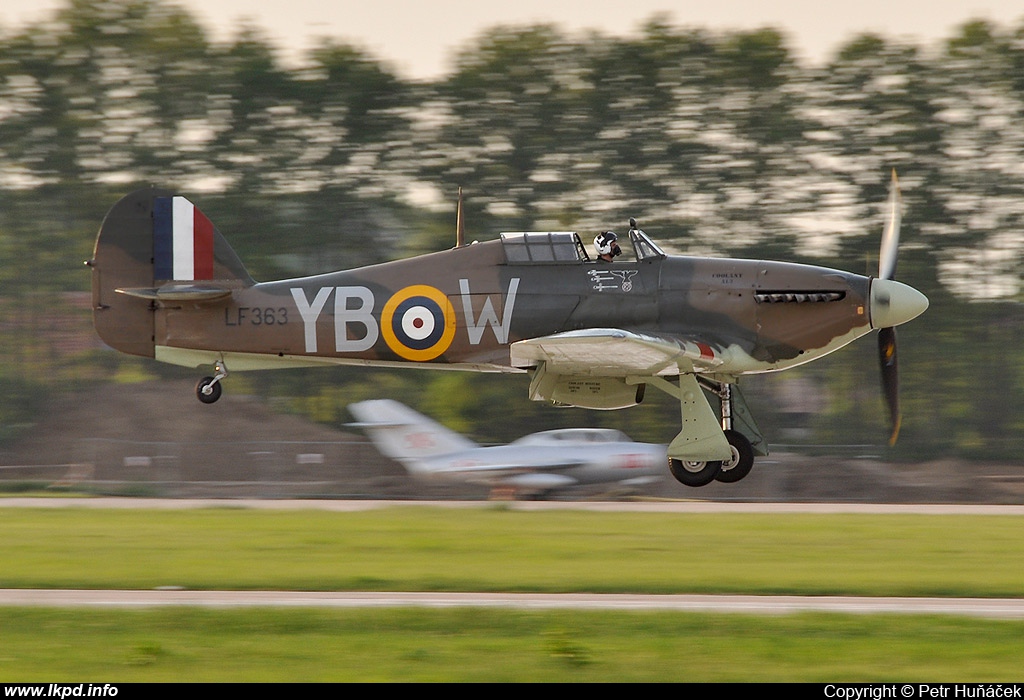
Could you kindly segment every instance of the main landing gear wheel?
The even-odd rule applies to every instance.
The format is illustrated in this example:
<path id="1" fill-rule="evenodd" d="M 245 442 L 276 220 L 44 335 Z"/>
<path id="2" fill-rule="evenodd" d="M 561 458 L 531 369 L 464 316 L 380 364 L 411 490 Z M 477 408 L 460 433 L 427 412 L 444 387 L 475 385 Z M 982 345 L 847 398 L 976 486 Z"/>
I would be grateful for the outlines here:
<path id="1" fill-rule="evenodd" d="M 669 467 L 672 474 L 680 483 L 692 487 L 700 487 L 708 484 L 715 480 L 719 473 L 722 465 L 722 461 L 691 461 L 669 458 Z"/>
<path id="2" fill-rule="evenodd" d="M 216 402 L 222 395 L 222 388 L 220 382 L 213 377 L 203 377 L 197 384 L 196 389 L 197 398 L 202 402 L 206 404 L 211 404 Z"/>
<path id="3" fill-rule="evenodd" d="M 725 435 L 732 451 L 732 457 L 722 462 L 720 472 L 714 477 L 718 482 L 729 483 L 735 483 L 744 478 L 751 470 L 754 460 L 754 452 L 749 440 L 743 434 L 733 430 L 726 430 Z"/>

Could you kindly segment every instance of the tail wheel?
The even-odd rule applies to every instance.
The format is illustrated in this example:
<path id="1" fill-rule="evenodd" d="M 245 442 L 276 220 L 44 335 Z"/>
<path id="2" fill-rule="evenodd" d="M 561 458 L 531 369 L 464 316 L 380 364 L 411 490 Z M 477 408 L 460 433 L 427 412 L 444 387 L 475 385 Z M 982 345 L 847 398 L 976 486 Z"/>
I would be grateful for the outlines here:
<path id="1" fill-rule="evenodd" d="M 748 475 L 752 468 L 754 460 L 754 452 L 749 440 L 740 432 L 733 430 L 726 430 L 725 435 L 732 451 L 732 457 L 728 460 L 721 462 L 721 469 L 714 478 L 719 482 L 728 483 L 736 483 Z"/>
<path id="2" fill-rule="evenodd" d="M 211 404 L 216 402 L 222 395 L 222 388 L 219 381 L 212 377 L 203 377 L 197 384 L 196 389 L 196 394 L 199 400 L 206 404 Z"/>
<path id="3" fill-rule="evenodd" d="M 691 461 L 669 458 L 669 467 L 672 474 L 680 483 L 692 487 L 699 487 L 704 486 L 714 481 L 720 471 L 722 462 L 718 461 Z"/>

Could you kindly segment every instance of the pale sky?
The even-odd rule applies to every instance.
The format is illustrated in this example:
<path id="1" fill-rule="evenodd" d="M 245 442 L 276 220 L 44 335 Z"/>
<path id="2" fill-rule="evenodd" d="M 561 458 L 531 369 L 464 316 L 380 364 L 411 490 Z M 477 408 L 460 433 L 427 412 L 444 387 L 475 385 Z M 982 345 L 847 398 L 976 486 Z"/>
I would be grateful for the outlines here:
<path id="1" fill-rule="evenodd" d="M 260 28 L 287 61 L 302 52 L 316 36 L 330 36 L 360 46 L 375 57 L 388 63 L 404 78 L 434 78 L 450 71 L 452 53 L 474 39 L 482 30 L 501 24 L 555 23 L 568 33 L 592 29 L 619 36 L 631 35 L 655 13 L 666 13 L 672 25 L 720 30 L 752 29 L 770 25 L 783 31 L 792 50 L 804 61 L 821 62 L 855 35 L 868 31 L 928 47 L 949 36 L 965 20 L 983 18 L 1014 29 L 1024 21 L 1024 0 L 760 0 L 516 0 L 510 3 L 456 0 L 174 0 L 191 11 L 217 41 L 229 39 L 243 18 Z M 8 32 L 26 22 L 43 19 L 65 3 L 61 0 L 3 0 L 0 4 L 0 28 Z"/>

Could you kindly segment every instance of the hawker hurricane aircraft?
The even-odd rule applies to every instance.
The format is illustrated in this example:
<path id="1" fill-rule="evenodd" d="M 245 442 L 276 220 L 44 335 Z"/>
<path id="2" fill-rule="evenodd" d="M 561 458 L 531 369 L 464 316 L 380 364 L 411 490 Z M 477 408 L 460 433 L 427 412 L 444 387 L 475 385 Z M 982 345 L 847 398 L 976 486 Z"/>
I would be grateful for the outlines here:
<path id="1" fill-rule="evenodd" d="M 511 232 L 485 242 L 464 244 L 460 201 L 455 248 L 408 259 L 289 280 L 256 283 L 211 221 L 184 196 L 158 188 L 141 189 L 120 199 L 103 219 L 91 260 L 94 323 L 101 340 L 120 351 L 186 367 L 214 366 L 214 373 L 198 381 L 197 396 L 204 404 L 217 401 L 226 372 L 330 364 L 528 373 L 530 399 L 565 406 L 615 410 L 640 403 L 648 386 L 678 399 L 682 429 L 667 446 L 669 469 L 680 482 L 692 486 L 740 480 L 749 472 L 756 454 L 767 454 L 767 446 L 737 387 L 741 376 L 784 370 L 819 358 L 876 329 L 893 441 L 899 429 L 895 327 L 920 315 L 929 305 L 926 296 L 895 279 L 901 202 L 894 174 L 877 278 L 790 262 L 667 255 L 631 218 L 626 234 L 600 233 L 593 259 L 576 232 Z"/>
<path id="2" fill-rule="evenodd" d="M 564 428 L 533 433 L 506 445 L 482 446 L 394 400 L 378 399 L 350 404 L 348 409 L 360 422 L 348 425 L 364 429 L 382 454 L 401 463 L 412 476 L 419 479 L 462 482 L 487 486 L 494 492 L 508 491 L 512 494 L 542 498 L 553 492 L 585 485 L 614 484 L 626 487 L 638 487 L 661 480 L 665 473 L 666 446 L 635 442 L 619 430 L 603 428 Z"/>

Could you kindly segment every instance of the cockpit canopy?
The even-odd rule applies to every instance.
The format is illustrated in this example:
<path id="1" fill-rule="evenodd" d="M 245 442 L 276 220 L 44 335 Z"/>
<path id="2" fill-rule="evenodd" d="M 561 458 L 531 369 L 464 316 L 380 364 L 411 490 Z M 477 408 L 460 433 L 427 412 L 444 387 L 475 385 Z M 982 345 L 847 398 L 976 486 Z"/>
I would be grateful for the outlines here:
<path id="1" fill-rule="evenodd" d="M 578 235 L 573 232 L 517 232 L 500 234 L 508 262 L 559 262 L 588 261 L 589 257 Z"/>
<path id="2" fill-rule="evenodd" d="M 601 443 L 632 442 L 630 438 L 622 432 L 616 429 L 594 428 L 565 428 L 535 433 L 519 439 L 513 444 L 548 445 L 554 445 L 570 443 L 590 444 Z"/>
<path id="3" fill-rule="evenodd" d="M 547 263 L 590 262 L 591 258 L 577 232 L 504 232 L 500 234 L 507 261 L 511 263 Z M 641 262 L 664 258 L 666 254 L 650 238 L 644 231 L 632 227 L 629 231 L 629 243 L 636 261 Z M 630 260 L 628 248 L 624 245 L 622 259 L 626 261 Z M 621 236 L 618 241 L 624 242 Z"/>

